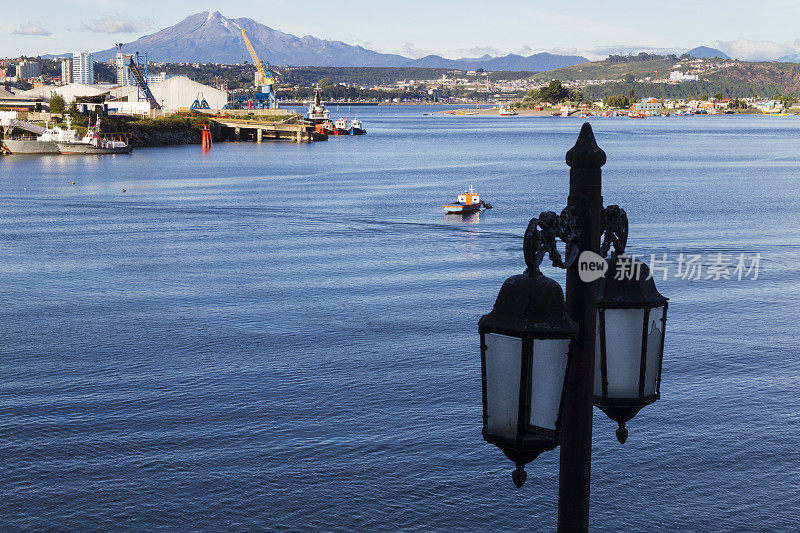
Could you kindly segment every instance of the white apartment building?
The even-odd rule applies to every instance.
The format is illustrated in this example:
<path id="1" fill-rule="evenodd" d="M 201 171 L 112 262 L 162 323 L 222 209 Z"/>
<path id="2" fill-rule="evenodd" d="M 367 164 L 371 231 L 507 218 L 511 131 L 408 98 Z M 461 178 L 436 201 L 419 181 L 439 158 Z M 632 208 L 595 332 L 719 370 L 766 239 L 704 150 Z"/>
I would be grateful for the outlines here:
<path id="1" fill-rule="evenodd" d="M 93 58 L 91 53 L 85 52 L 75 52 L 73 55 L 73 82 L 91 86 L 95 82 Z"/>
<path id="2" fill-rule="evenodd" d="M 115 58 L 116 84 L 120 86 L 134 85 L 135 83 L 128 66 L 133 56 L 132 54 L 125 54 L 118 51 Z"/>

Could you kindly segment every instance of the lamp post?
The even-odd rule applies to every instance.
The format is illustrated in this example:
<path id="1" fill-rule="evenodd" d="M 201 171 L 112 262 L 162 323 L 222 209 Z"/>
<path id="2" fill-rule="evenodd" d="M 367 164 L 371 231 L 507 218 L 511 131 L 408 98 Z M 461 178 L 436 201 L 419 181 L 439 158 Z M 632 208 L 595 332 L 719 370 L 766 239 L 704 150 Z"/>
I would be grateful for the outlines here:
<path id="1" fill-rule="evenodd" d="M 602 207 L 601 170 L 607 156 L 597 145 L 590 124 L 584 123 L 575 146 L 565 154 L 570 171 L 569 198 L 562 213 L 544 212 L 529 222 L 523 245 L 527 269 L 524 275 L 510 278 L 503 285 L 492 312 L 482 317 L 478 327 L 481 337 L 483 405 L 483 437 L 497 446 L 517 465 L 512 477 L 517 488 L 525 484 L 524 466 L 541 453 L 560 445 L 558 531 L 563 533 L 588 532 L 593 403 L 618 423 L 617 437 L 623 444 L 628 435 L 624 425 L 643 407 L 659 398 L 667 299 L 658 293 L 645 264 L 624 256 L 628 233 L 627 215 L 617 206 Z M 566 269 L 566 316 L 561 311 L 561 291 L 557 283 L 540 274 L 538 267 L 546 253 L 554 266 Z M 594 266 L 601 274 L 581 277 Z M 560 240 L 565 244 L 563 258 L 555 243 Z M 614 246 L 611 259 L 602 260 Z M 550 338 L 549 350 L 542 342 Z"/>

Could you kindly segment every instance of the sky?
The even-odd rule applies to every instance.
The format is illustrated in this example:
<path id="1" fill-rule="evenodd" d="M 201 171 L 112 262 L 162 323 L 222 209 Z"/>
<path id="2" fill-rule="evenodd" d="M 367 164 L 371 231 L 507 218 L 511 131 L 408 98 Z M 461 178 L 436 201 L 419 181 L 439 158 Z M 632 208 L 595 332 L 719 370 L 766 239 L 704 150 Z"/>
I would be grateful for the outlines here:
<path id="1" fill-rule="evenodd" d="M 28 2 L 0 0 L 3 5 L 0 20 L 0 58 L 108 49 L 116 42 L 126 43 L 174 24 L 195 12 L 219 11 L 228 18 L 249 17 L 272 28 L 300 36 L 308 35 L 360 45 L 373 50 L 417 57 L 433 53 L 452 58 L 515 53 L 526 55 L 542 51 L 582 55 L 597 60 L 611 53 L 660 52 L 682 52 L 699 45 L 712 46 L 742 60 L 762 60 L 800 53 L 800 0 L 760 0 L 756 6 L 751 0 L 730 0 L 723 2 L 676 0 L 661 4 L 616 0 L 592 1 L 576 0 L 566 3 L 513 0 L 493 0 L 488 2 L 441 0 L 407 0 L 403 2 L 291 0 L 254 0 L 236 3 L 200 0 L 36 0 L 34 10 Z"/>

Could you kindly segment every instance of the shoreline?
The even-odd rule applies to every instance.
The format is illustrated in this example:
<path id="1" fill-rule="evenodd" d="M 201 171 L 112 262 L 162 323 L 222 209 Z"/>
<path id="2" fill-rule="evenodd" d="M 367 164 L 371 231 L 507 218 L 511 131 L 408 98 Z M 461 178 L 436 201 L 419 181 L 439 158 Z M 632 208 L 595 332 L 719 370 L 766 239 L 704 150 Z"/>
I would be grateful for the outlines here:
<path id="1" fill-rule="evenodd" d="M 591 113 L 590 117 L 610 118 L 602 116 L 603 110 L 575 111 L 564 117 L 554 108 L 547 108 L 549 109 L 539 111 L 530 109 L 514 109 L 515 115 L 503 116 L 507 118 L 515 116 L 530 116 L 568 118 L 578 117 L 584 113 Z M 499 108 L 466 108 L 437 111 L 429 114 L 434 115 L 463 116 L 499 116 Z M 721 113 L 711 114 L 701 113 L 696 115 L 707 116 L 734 116 L 739 115 L 762 116 L 771 116 L 756 110 L 733 110 L 733 113 Z M 634 112 L 631 110 L 618 110 L 618 116 L 627 118 L 627 114 Z M 671 116 L 675 116 L 676 110 L 663 110 Z M 638 118 L 654 118 L 659 117 L 662 115 L 639 117 Z M 785 116 L 797 115 L 799 113 L 790 113 Z"/>

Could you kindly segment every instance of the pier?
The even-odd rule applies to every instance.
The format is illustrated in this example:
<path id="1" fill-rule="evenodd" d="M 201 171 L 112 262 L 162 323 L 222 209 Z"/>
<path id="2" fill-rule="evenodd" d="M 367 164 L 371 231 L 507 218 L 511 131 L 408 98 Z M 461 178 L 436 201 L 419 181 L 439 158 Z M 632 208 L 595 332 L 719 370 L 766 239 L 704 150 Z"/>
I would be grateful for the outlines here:
<path id="1" fill-rule="evenodd" d="M 214 118 L 213 121 L 216 135 L 221 139 L 231 141 L 253 141 L 259 143 L 265 140 L 288 140 L 296 142 L 309 142 L 327 140 L 327 135 L 321 134 L 315 131 L 314 125 L 301 122 L 291 123 L 258 122 L 250 120 L 226 118 Z"/>

